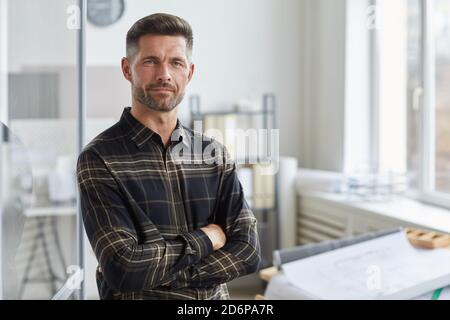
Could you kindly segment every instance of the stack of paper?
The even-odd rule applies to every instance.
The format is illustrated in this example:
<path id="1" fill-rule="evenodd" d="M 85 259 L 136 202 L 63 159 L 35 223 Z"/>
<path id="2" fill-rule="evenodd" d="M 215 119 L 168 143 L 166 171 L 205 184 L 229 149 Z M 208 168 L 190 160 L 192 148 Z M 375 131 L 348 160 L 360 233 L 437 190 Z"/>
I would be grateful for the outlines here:
<path id="1" fill-rule="evenodd" d="M 412 246 L 407 239 L 405 233 L 401 231 L 396 233 L 295 261 L 287 263 L 282 266 L 285 275 L 290 283 L 312 298 L 321 299 L 411 299 L 434 291 L 437 288 L 443 288 L 450 284 L 450 250 L 444 249 L 419 249 Z"/>

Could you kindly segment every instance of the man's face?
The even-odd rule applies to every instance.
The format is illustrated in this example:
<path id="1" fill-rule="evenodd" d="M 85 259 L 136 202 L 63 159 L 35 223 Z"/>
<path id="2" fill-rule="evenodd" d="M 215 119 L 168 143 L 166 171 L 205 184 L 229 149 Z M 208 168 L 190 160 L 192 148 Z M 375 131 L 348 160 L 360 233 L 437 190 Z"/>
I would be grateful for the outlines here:
<path id="1" fill-rule="evenodd" d="M 163 112 L 168 112 L 174 109 L 182 100 L 184 96 L 186 87 L 192 77 L 194 69 L 194 65 L 190 63 L 187 57 L 186 39 L 180 36 L 146 35 L 139 38 L 139 47 L 138 51 L 130 61 L 125 58 L 122 61 L 122 67 L 125 77 L 131 82 L 133 98 L 152 110 Z"/>

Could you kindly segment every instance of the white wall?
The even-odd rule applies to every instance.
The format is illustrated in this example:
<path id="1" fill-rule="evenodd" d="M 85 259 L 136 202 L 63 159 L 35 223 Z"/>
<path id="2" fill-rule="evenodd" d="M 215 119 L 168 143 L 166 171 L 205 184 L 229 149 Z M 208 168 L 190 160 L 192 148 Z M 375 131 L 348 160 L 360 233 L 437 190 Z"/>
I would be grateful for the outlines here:
<path id="1" fill-rule="evenodd" d="M 368 25 L 371 21 L 368 17 L 372 13 L 368 9 L 370 5 L 370 0 L 347 0 L 347 4 L 346 13 L 347 17 L 346 28 L 346 61 L 345 70 L 346 74 L 345 87 L 345 118 L 344 122 L 347 124 L 344 131 L 344 172 L 349 173 L 361 172 L 361 170 L 368 169 L 373 163 L 371 160 L 372 151 L 371 144 L 371 119 L 372 105 L 370 90 L 372 85 L 371 64 L 371 55 L 370 51 L 371 43 L 371 30 Z"/>
<path id="2" fill-rule="evenodd" d="M 317 169 L 339 171 L 343 169 L 344 147 L 345 88 L 345 16 L 346 0 L 302 0 L 302 47 L 303 57 L 301 75 L 301 110 L 303 145 L 300 161 L 300 166 Z"/>
<path id="3" fill-rule="evenodd" d="M 8 64 L 10 72 L 18 71 L 27 66 L 76 66 L 77 51 L 77 35 L 76 30 L 67 29 L 66 23 L 68 15 L 66 11 L 69 6 L 77 2 L 77 0 L 8 0 L 8 50 L 9 60 Z"/>

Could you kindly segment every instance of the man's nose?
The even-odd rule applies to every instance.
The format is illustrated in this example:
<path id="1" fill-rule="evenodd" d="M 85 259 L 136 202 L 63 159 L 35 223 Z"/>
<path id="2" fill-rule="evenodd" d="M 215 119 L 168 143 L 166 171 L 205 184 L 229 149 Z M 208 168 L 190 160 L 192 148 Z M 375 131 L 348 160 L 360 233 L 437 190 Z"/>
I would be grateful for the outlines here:
<path id="1" fill-rule="evenodd" d="M 162 82 L 171 81 L 171 77 L 168 66 L 166 64 L 162 63 L 159 66 L 157 76 L 157 80 Z"/>

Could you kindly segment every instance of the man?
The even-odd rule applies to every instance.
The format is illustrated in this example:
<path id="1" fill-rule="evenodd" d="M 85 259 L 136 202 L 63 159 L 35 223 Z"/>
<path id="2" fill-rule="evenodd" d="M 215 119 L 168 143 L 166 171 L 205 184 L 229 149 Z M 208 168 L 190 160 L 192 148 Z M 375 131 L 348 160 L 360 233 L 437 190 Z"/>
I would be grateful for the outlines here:
<path id="1" fill-rule="evenodd" d="M 78 160 L 77 173 L 83 218 L 86 231 L 99 263 L 96 276 L 101 299 L 229 299 L 226 281 L 257 271 L 260 261 L 260 250 L 255 219 L 246 202 L 236 172 L 235 164 L 231 162 L 225 149 L 221 144 L 183 126 L 177 118 L 177 108 L 194 73 L 194 65 L 191 61 L 193 42 L 192 29 L 184 19 L 167 14 L 154 14 L 138 20 L 127 33 L 127 55 L 122 60 L 122 70 L 132 89 L 132 106 L 125 109 L 119 122 L 99 135 L 85 147 Z M 199 140 L 200 151 L 195 153 L 195 142 Z"/>

